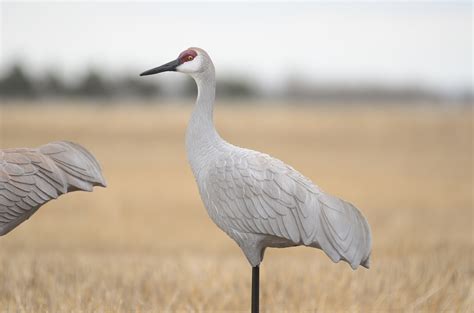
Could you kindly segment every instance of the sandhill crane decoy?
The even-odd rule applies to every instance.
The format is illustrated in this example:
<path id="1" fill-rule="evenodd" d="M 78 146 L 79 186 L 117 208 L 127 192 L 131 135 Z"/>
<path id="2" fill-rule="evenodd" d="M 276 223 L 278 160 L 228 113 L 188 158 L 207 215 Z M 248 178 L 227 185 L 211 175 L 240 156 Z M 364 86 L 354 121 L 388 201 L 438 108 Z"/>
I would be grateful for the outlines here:
<path id="1" fill-rule="evenodd" d="M 354 270 L 360 265 L 368 268 L 371 251 L 371 233 L 368 223 L 356 207 L 345 201 L 325 193 L 305 177 L 290 166 L 266 154 L 232 145 L 221 138 L 214 127 L 213 112 L 216 85 L 214 65 L 207 53 L 199 48 L 188 48 L 175 60 L 144 72 L 140 76 L 150 75 L 168 71 L 175 71 L 188 74 L 196 81 L 198 92 L 196 103 L 186 131 L 186 147 L 188 160 L 191 166 L 203 202 L 212 220 L 239 245 L 252 267 L 252 312 L 259 312 L 259 266 L 262 261 L 265 249 L 269 247 L 281 248 L 302 245 L 322 249 L 333 262 L 346 261 Z"/>
<path id="2" fill-rule="evenodd" d="M 93 186 L 106 186 L 106 182 L 102 175 L 100 165 L 91 153 L 81 146 L 72 142 L 60 141 L 51 143 L 35 148 L 24 148 L 0 149 L 0 236 L 8 233 L 35 213 L 41 206 L 65 193 L 75 191 L 92 191 Z"/>

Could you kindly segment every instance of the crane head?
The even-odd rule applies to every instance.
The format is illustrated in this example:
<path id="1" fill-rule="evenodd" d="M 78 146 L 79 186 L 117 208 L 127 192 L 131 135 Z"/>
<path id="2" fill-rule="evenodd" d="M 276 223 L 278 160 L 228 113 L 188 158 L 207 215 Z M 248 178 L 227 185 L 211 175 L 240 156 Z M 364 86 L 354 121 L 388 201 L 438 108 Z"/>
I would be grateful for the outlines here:
<path id="1" fill-rule="evenodd" d="M 188 49 L 180 53 L 177 59 L 155 68 L 153 68 L 142 73 L 139 75 L 142 76 L 151 75 L 169 71 L 175 71 L 184 73 L 191 74 L 199 73 L 205 71 L 209 67 L 208 65 L 212 63 L 209 57 L 205 51 L 199 48 L 188 48 Z"/>

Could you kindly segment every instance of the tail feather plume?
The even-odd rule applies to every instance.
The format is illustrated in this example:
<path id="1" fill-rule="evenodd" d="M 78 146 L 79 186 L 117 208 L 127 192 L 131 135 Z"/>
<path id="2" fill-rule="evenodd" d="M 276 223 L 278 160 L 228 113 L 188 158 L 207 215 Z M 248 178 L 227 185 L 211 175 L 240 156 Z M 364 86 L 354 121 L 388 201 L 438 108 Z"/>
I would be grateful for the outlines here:
<path id="1" fill-rule="evenodd" d="M 106 187 L 106 183 L 101 171 L 100 165 L 91 153 L 81 146 L 72 142 L 60 141 L 47 144 L 35 149 L 24 148 L 0 150 L 0 236 L 4 235 L 26 220 L 38 210 L 41 206 L 65 193 L 75 191 L 92 191 L 94 186 Z"/>

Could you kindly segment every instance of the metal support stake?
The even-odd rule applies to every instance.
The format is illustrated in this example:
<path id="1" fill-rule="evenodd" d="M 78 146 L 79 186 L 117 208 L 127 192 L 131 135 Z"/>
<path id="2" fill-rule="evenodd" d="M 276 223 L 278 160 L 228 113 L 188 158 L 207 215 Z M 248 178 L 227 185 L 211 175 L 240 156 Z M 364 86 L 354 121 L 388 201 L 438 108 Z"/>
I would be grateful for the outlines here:
<path id="1" fill-rule="evenodd" d="M 252 288 L 251 307 L 251 313 L 259 313 L 259 267 L 258 265 L 254 267 L 252 267 Z"/>

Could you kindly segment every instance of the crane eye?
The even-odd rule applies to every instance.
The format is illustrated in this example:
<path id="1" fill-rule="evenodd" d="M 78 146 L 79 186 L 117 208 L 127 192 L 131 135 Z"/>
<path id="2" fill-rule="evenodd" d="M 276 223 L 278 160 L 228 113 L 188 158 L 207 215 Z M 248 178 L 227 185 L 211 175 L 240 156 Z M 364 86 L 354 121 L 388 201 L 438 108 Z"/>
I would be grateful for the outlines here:
<path id="1" fill-rule="evenodd" d="M 197 54 L 194 50 L 190 49 L 184 51 L 178 56 L 179 61 L 181 64 L 187 62 L 194 60 L 197 55 Z"/>

